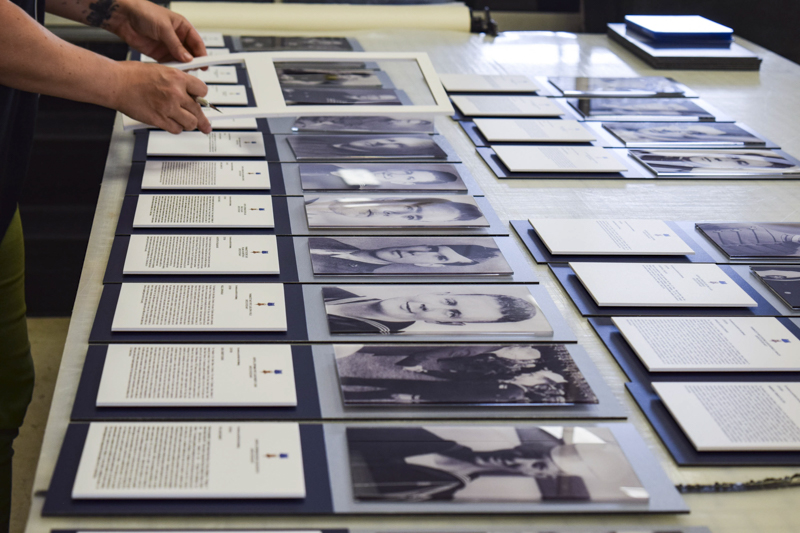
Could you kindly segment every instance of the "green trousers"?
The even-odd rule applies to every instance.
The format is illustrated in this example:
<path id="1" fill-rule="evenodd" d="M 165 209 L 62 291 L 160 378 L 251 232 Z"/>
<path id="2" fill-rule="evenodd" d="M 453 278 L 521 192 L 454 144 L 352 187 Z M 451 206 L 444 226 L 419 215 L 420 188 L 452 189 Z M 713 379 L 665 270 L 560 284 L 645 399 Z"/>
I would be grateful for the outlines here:
<path id="1" fill-rule="evenodd" d="M 11 504 L 11 469 L 13 452 L 12 444 L 22 423 L 32 395 L 34 378 L 34 368 L 31 356 L 25 315 L 26 311 L 24 292 L 24 245 L 21 221 L 17 210 L 5 235 L 0 242 L 0 533 L 7 533 Z"/>

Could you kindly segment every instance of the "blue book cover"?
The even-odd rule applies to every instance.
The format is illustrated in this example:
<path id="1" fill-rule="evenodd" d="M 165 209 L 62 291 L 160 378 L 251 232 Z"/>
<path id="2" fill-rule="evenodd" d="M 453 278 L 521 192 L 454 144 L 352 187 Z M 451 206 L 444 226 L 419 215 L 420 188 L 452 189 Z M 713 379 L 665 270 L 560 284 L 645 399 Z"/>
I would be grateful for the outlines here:
<path id="1" fill-rule="evenodd" d="M 627 15 L 625 19 L 627 29 L 637 32 L 657 42 L 699 41 L 704 42 L 730 42 L 733 38 L 733 30 L 699 15 L 673 16 L 649 15 Z"/>

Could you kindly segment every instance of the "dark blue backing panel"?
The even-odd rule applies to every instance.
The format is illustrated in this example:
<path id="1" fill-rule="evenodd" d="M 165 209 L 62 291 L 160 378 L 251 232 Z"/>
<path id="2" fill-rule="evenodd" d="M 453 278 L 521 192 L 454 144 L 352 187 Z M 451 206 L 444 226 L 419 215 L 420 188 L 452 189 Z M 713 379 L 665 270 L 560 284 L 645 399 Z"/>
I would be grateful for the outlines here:
<path id="1" fill-rule="evenodd" d="M 683 256 L 667 255 L 656 256 L 652 255 L 643 256 L 639 255 L 560 255 L 556 256 L 550 253 L 546 246 L 532 227 L 528 220 L 511 220 L 510 224 L 522 241 L 537 263 L 596 262 L 610 262 L 631 263 L 650 262 L 657 261 L 663 263 L 714 263 L 713 258 L 697 245 L 693 239 L 689 236 L 675 223 L 671 221 L 664 222 L 679 235 L 687 245 L 691 246 L 696 254 Z"/>
<path id="2" fill-rule="evenodd" d="M 201 235 L 221 232 L 232 235 L 260 234 L 265 235 L 277 234 L 282 235 L 292 235 L 287 201 L 286 197 L 272 196 L 274 228 L 192 228 L 133 228 L 133 224 L 138 198 L 134 196 L 126 196 L 123 201 L 115 234 L 120 235 L 143 234 L 172 234 Z M 250 194 L 269 195 L 269 191 L 258 192 L 254 191 L 234 193 L 246 195 Z M 182 192 L 181 194 L 207 194 L 216 195 L 216 192 Z"/>
<path id="3" fill-rule="evenodd" d="M 131 236 L 118 236 L 114 238 L 105 273 L 103 283 L 144 282 L 171 282 L 224 283 L 251 282 L 255 283 L 272 282 L 299 282 L 293 239 L 287 236 L 276 237 L 281 274 L 275 275 L 242 274 L 228 275 L 220 275 L 198 274 L 191 275 L 177 274 L 143 275 L 123 275 L 124 265 Z M 217 234 L 224 235 L 229 233 L 222 228 Z"/>
<path id="4" fill-rule="evenodd" d="M 757 302 L 758 307 L 743 307 L 739 308 L 723 307 L 599 307 L 567 263 L 550 263 L 549 267 L 572 300 L 579 312 L 584 316 L 695 316 L 781 316 L 781 313 L 772 306 L 751 286 L 747 283 L 727 265 L 717 265 L 752 298 Z"/>
<path id="5" fill-rule="evenodd" d="M 148 157 L 147 152 L 147 147 L 150 130 L 141 129 L 135 131 L 135 141 L 132 160 L 134 162 L 143 162 L 149 160 L 195 160 L 199 158 L 198 156 L 188 156 L 184 157 L 172 156 L 154 156 Z M 270 162 L 280 162 L 274 136 L 263 131 L 259 130 L 262 134 L 265 147 L 266 160 Z M 264 159 L 261 157 L 249 157 L 217 156 L 215 157 L 202 157 L 201 160 L 249 159 Z"/>
<path id="6" fill-rule="evenodd" d="M 625 385 L 678 465 L 683 466 L 797 466 L 800 462 L 800 452 L 698 452 L 669 412 L 667 408 L 649 385 L 636 383 L 629 383 Z"/>
<path id="7" fill-rule="evenodd" d="M 476 147 L 478 153 L 498 178 L 528 178 L 551 179 L 570 179 L 574 178 L 583 179 L 591 179 L 595 180 L 604 179 L 637 178 L 653 178 L 651 176 L 629 170 L 624 172 L 595 173 L 543 172 L 510 172 L 490 146 Z"/>
<path id="8" fill-rule="evenodd" d="M 96 401 L 108 347 L 95 345 L 89 346 L 71 416 L 72 422 L 89 421 L 204 421 L 236 420 L 241 421 L 290 420 L 321 420 L 320 404 L 311 346 L 292 345 L 292 353 L 297 399 L 297 407 L 96 407 Z"/>
<path id="9" fill-rule="evenodd" d="M 214 516 L 233 515 L 248 515 L 261 516 L 274 515 L 333 514 L 333 507 L 322 425 L 301 425 L 300 428 L 306 489 L 306 497 L 302 499 L 187 499 L 169 500 L 165 499 L 113 500 L 73 500 L 71 494 L 89 427 L 89 424 L 71 424 L 67 430 L 42 511 L 42 516 L 163 516 L 186 515 Z"/>
<path id="10" fill-rule="evenodd" d="M 694 381 L 698 382 L 711 381 L 721 382 L 800 381 L 800 372 L 650 372 L 633 350 L 615 325 L 610 317 L 590 317 L 589 322 L 624 372 L 631 381 L 644 384 L 656 382 Z M 785 318 L 777 319 L 792 332 L 795 336 L 800 337 L 800 329 Z"/>
<path id="11" fill-rule="evenodd" d="M 187 343 L 191 344 L 202 343 L 253 343 L 266 342 L 273 343 L 302 342 L 308 340 L 302 286 L 298 284 L 284 285 L 288 331 L 284 332 L 212 332 L 198 331 L 176 332 L 112 332 L 111 327 L 122 284 L 108 284 L 103 286 L 103 291 L 89 338 L 90 343 L 138 343 L 150 342 Z"/>
<path id="12" fill-rule="evenodd" d="M 270 183 L 270 189 L 215 189 L 201 188 L 193 189 L 187 188 L 165 189 L 153 189 L 143 190 L 142 185 L 145 163 L 144 161 L 136 161 L 132 163 L 126 189 L 126 196 L 136 196 L 143 193 L 148 194 L 178 193 L 182 194 L 202 192 L 206 193 L 211 192 L 218 194 L 251 194 L 256 193 L 276 195 L 286 195 L 286 190 L 283 178 L 282 167 L 280 163 L 268 163 L 268 168 Z M 209 158 L 202 161 L 209 161 L 218 160 L 219 158 Z"/>

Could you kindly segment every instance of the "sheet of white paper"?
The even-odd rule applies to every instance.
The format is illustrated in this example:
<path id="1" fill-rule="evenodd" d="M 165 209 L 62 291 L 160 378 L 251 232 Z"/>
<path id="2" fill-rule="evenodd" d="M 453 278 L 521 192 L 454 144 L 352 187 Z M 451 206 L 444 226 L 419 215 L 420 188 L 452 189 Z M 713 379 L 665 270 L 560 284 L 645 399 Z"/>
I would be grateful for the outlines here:
<path id="1" fill-rule="evenodd" d="M 139 194 L 133 224 L 133 228 L 274 228 L 272 204 L 272 197 L 267 195 L 225 195 L 203 194 Z"/>
<path id="2" fill-rule="evenodd" d="M 101 423 L 95 422 L 90 425 L 72 492 L 74 499 L 115 499 L 148 498 L 167 499 L 190 498 L 304 498 L 306 494 L 299 427 L 297 423 L 281 422 L 174 423 L 160 422 Z"/>
<path id="3" fill-rule="evenodd" d="M 202 108 L 203 112 L 209 118 L 213 130 L 246 130 L 250 131 L 258 129 L 257 119 L 249 117 L 229 118 L 225 114 L 234 108 L 219 106 L 219 111 L 206 107 Z"/>
<path id="4" fill-rule="evenodd" d="M 439 74 L 439 78 L 446 90 L 450 92 L 521 92 L 528 93 L 540 90 L 539 85 L 525 75 L 491 75 L 469 74 L 451 74 Z"/>
<path id="5" fill-rule="evenodd" d="M 655 263 L 577 262 L 569 264 L 581 282 L 599 306 L 664 307 L 756 307 L 757 303 L 715 264 L 661 264 Z"/>
<path id="6" fill-rule="evenodd" d="M 463 96 L 453 95 L 451 100 L 465 116 L 504 117 L 557 117 L 565 114 L 564 110 L 547 97 L 531 96 L 497 96 L 489 95 Z"/>
<path id="7" fill-rule="evenodd" d="M 670 412 L 698 451 L 800 451 L 800 383 L 776 382 L 772 383 L 762 382 L 731 383 L 713 382 L 653 383 L 654 388 Z"/>
<path id="8" fill-rule="evenodd" d="M 205 97 L 208 102 L 215 105 L 227 105 L 242 106 L 247 105 L 248 101 L 247 97 L 247 93 L 244 85 L 209 85 L 208 92 Z"/>
<path id="9" fill-rule="evenodd" d="M 165 131 L 150 131 L 147 148 L 147 156 L 198 156 L 221 157 L 266 157 L 263 135 L 259 132 L 212 132 L 207 135 L 198 131 L 190 131 L 175 135 Z"/>
<path id="10" fill-rule="evenodd" d="M 270 189 L 270 179 L 267 161 L 236 160 L 220 161 L 197 160 L 193 161 L 163 161 L 151 160 L 146 162 L 142 182 L 142 189 L 191 189 L 195 190 L 218 189 L 241 189 L 264 190 Z"/>
<path id="11" fill-rule="evenodd" d="M 297 406 L 291 346 L 287 345 L 109 345 L 105 360 L 96 403 L 97 407 L 143 406 L 209 406 Z"/>
<path id="12" fill-rule="evenodd" d="M 232 66 L 212 66 L 207 68 L 207 70 L 195 70 L 187 71 L 187 73 L 196 77 L 205 83 L 210 84 L 238 84 L 238 77 L 236 67 Z"/>
<path id="13" fill-rule="evenodd" d="M 112 331 L 161 331 L 165 332 L 194 331 L 287 331 L 285 299 L 282 283 L 123 283 L 112 324 Z"/>
<path id="14" fill-rule="evenodd" d="M 280 274 L 280 268 L 276 237 L 272 235 L 131 235 L 123 269 L 123 274 L 250 274 L 259 275 Z"/>
<path id="15" fill-rule="evenodd" d="M 208 48 L 215 48 L 213 47 L 221 48 L 225 48 L 224 37 L 221 32 L 207 31 L 200 31 L 198 32 L 204 44 Z"/>
<path id="16" fill-rule="evenodd" d="M 677 371 L 694 372 L 779 371 L 800 371 L 800 341 L 777 318 L 771 317 L 614 317 L 612 320 L 633 350 L 651 372 L 672 372 Z"/>
<path id="17" fill-rule="evenodd" d="M 664 221 L 649 219 L 529 219 L 529 221 L 551 253 L 557 255 L 569 254 L 574 255 L 694 255 L 694 250 L 688 245 Z"/>
<path id="18" fill-rule="evenodd" d="M 596 136 L 578 122 L 573 120 L 545 119 L 513 119 L 491 118 L 477 118 L 473 121 L 481 133 L 489 142 L 591 142 L 596 140 Z"/>
<path id="19" fill-rule="evenodd" d="M 510 172 L 560 172 L 567 173 L 586 172 L 609 173 L 626 171 L 627 167 L 611 151 L 600 147 L 553 146 L 507 145 L 491 145 L 494 151 Z"/>

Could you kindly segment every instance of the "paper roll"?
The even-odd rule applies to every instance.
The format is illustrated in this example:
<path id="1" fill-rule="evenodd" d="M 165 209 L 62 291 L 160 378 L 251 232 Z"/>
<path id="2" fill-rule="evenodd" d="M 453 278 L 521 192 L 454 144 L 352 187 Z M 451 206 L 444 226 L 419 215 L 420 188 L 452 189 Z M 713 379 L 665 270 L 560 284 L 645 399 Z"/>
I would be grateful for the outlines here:
<path id="1" fill-rule="evenodd" d="M 235 30 L 263 34 L 270 31 L 313 32 L 349 31 L 405 28 L 470 32 L 470 10 L 462 3 L 454 2 L 446 4 L 412 5 L 358 5 L 336 4 L 280 4 L 221 2 L 171 2 L 170 8 L 186 17 L 197 28 L 203 30 Z"/>

